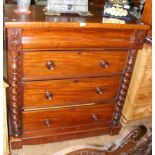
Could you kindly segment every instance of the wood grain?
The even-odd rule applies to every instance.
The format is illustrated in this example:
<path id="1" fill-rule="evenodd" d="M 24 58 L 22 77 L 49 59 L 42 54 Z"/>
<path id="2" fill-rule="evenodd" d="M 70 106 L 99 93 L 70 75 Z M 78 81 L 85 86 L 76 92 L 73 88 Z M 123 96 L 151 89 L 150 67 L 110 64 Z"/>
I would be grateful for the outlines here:
<path id="1" fill-rule="evenodd" d="M 42 130 L 34 131 L 31 132 L 27 131 L 23 133 L 23 137 L 24 139 L 33 138 L 36 142 L 35 138 L 39 138 L 43 139 L 43 137 L 54 137 L 57 141 L 61 140 L 60 141 L 62 140 L 60 139 L 59 138 L 60 135 L 62 139 L 63 137 L 61 136 L 65 135 L 64 136 L 66 135 L 70 137 L 72 137 L 72 134 L 76 137 L 78 138 L 78 134 L 80 133 L 84 133 L 89 132 L 89 135 L 91 131 L 97 132 L 95 131 L 100 130 L 106 129 L 105 130 L 109 132 L 109 125 L 108 123 L 104 123 L 104 124 L 101 122 L 95 123 L 91 122 L 93 123 L 85 124 L 87 123 L 83 124 L 76 124 L 78 125 L 66 126 L 68 125 L 61 127 L 59 125 L 59 128 L 50 128 Z M 95 124 L 95 129 L 94 127 Z M 101 133 L 104 134 L 106 133 Z M 65 141 L 65 138 L 64 139 Z"/>
<path id="2" fill-rule="evenodd" d="M 147 50 L 150 55 L 149 55 L 147 67 L 152 67 L 152 48 L 147 48 Z"/>
<path id="3" fill-rule="evenodd" d="M 145 23 L 150 25 L 151 26 L 150 29 L 147 34 L 148 36 L 152 37 L 152 0 L 146 0 L 145 3 L 144 9 L 142 15 L 141 20 Z"/>
<path id="4" fill-rule="evenodd" d="M 88 124 L 87 130 L 89 129 L 89 125 L 93 124 L 97 127 L 102 126 L 107 126 L 107 125 L 112 118 L 112 113 L 114 109 L 114 103 L 110 103 L 112 104 L 101 104 L 97 105 L 89 106 L 74 108 L 65 108 L 59 109 L 45 110 L 39 111 L 23 112 L 23 133 L 28 132 L 40 131 L 39 132 L 43 131 L 41 135 L 46 135 L 46 134 L 50 129 L 50 134 L 54 133 L 56 134 L 57 133 L 58 135 L 59 128 L 61 131 L 64 127 L 64 132 L 71 132 L 67 127 L 69 128 L 76 127 L 76 131 L 80 130 L 80 126 L 87 126 Z M 45 125 L 45 119 L 47 119 L 51 121 L 51 125 Z"/>
<path id="5" fill-rule="evenodd" d="M 135 38 L 134 34 L 134 30 L 120 30 L 114 31 L 106 29 L 90 29 L 80 28 L 82 29 L 76 28 L 58 28 L 60 29 L 52 28 L 49 29 L 45 28 L 39 29 L 35 28 L 37 29 L 31 29 L 31 31 L 27 29 L 23 29 L 23 36 L 22 41 L 23 45 L 23 49 L 51 49 L 53 48 L 58 50 L 59 49 L 72 48 L 77 48 L 81 49 L 86 48 L 126 48 L 131 46 L 134 42 Z"/>
<path id="6" fill-rule="evenodd" d="M 150 63 L 151 58 L 150 57 L 152 52 L 151 48 L 152 49 L 151 45 L 147 44 L 145 44 L 143 49 L 138 51 L 138 53 L 136 63 L 134 69 L 133 74 L 130 85 L 125 103 L 123 110 L 123 114 L 126 119 L 124 122 L 126 121 L 127 122 L 132 120 L 145 118 L 147 117 L 151 117 L 152 105 L 152 69 L 150 65 L 153 65 Z"/>
<path id="7" fill-rule="evenodd" d="M 83 103 L 96 102 L 102 102 L 116 97 L 117 92 L 119 84 L 119 80 L 120 78 L 119 76 L 117 77 L 111 77 L 105 78 L 107 77 L 93 78 L 74 79 L 60 80 L 42 81 L 36 82 L 38 81 L 32 82 L 27 82 L 23 83 L 24 107 L 25 108 L 29 108 L 46 107 L 57 106 L 70 105 Z M 51 100 L 49 100 L 45 97 L 46 92 L 50 92 L 53 96 Z M 96 91 L 97 87 L 101 88 L 103 93 L 99 95 Z"/>
<path id="8" fill-rule="evenodd" d="M 142 21 L 148 24 L 152 25 L 152 0 L 146 0 L 145 3 L 145 5 L 143 13 L 141 19 L 142 17 Z"/>
<path id="9" fill-rule="evenodd" d="M 140 104 L 142 102 L 141 99 L 146 99 L 147 101 L 147 99 L 151 101 L 152 99 L 152 67 L 147 67 L 145 71 L 144 76 L 142 80 L 142 85 L 140 85 L 140 89 L 142 91 L 140 91 L 138 96 L 137 97 L 137 101 L 138 99 Z"/>
<path id="10" fill-rule="evenodd" d="M 127 56 L 128 52 L 120 50 L 118 51 L 82 51 L 77 51 L 46 51 L 28 52 L 24 52 L 23 55 L 23 80 L 25 81 L 29 80 L 44 79 L 55 79 L 68 78 L 89 77 L 93 77 L 106 75 L 115 74 L 119 74 L 124 71 L 123 70 L 127 60 Z M 55 69 L 51 70 L 47 67 L 48 62 L 53 62 L 54 64 L 54 68 Z M 107 67 L 101 66 L 102 61 L 103 62 L 109 63 Z"/>
<path id="11" fill-rule="evenodd" d="M 85 130 L 80 130 L 77 132 L 73 130 L 73 132 L 67 133 L 68 134 L 62 132 L 61 134 L 56 135 L 52 134 L 47 136 L 38 136 L 26 137 L 28 138 L 23 137 L 23 145 L 39 144 L 53 142 L 58 142 L 58 141 L 60 142 L 66 140 L 70 140 L 74 139 L 74 140 L 76 139 L 85 138 L 107 134 L 109 133 L 108 127 L 94 128 L 92 125 L 89 129 Z M 117 131 L 121 130 L 119 129 L 121 128 L 116 128 Z"/>
<path id="12" fill-rule="evenodd" d="M 134 30 L 136 29 L 147 30 L 151 27 L 148 25 L 141 25 L 141 23 L 131 17 L 131 21 L 126 22 L 126 24 L 116 24 L 118 23 L 112 24 L 107 24 L 102 22 L 102 15 L 103 7 L 99 8 L 97 7 L 93 7 L 89 6 L 89 10 L 93 15 L 94 16 L 85 17 L 81 17 L 78 15 L 73 14 L 73 15 L 64 14 L 61 16 L 45 16 L 44 11 L 42 11 L 42 10 L 44 6 L 37 6 L 39 5 L 34 6 L 34 5 L 30 7 L 30 9 L 32 13 L 26 16 L 14 13 L 14 9 L 16 9 L 16 5 L 5 5 L 5 9 L 4 7 L 5 13 L 5 17 L 9 17 L 10 18 L 6 18 L 5 25 L 5 27 L 10 28 L 17 28 L 15 27 L 22 28 L 53 28 L 51 27 L 60 28 L 64 27 L 73 28 L 83 28 L 80 23 L 85 23 L 84 26 L 86 28 L 102 28 L 111 29 L 111 28 L 116 30 L 119 29 L 130 29 Z"/>

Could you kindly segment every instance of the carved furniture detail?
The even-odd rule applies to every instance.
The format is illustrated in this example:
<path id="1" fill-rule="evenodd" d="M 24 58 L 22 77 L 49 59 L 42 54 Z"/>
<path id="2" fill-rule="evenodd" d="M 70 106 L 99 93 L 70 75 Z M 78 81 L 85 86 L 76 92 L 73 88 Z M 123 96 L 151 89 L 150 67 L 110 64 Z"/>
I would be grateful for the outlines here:
<path id="1" fill-rule="evenodd" d="M 12 97 L 10 99 L 10 114 L 10 120 L 12 128 L 11 133 L 14 137 L 20 137 L 22 133 L 22 124 L 21 119 L 22 115 L 21 111 L 22 105 L 22 99 L 20 94 L 21 92 L 21 59 L 22 45 L 21 41 L 22 34 L 22 30 L 17 28 L 18 29 L 14 28 L 8 30 L 8 61 L 9 65 L 8 70 L 9 74 L 8 75 L 10 88 L 9 86 L 9 93 Z"/>
<path id="2" fill-rule="evenodd" d="M 54 155 L 114 155 L 112 154 L 119 155 L 151 155 L 152 153 L 152 133 L 151 128 L 150 126 L 142 125 L 140 126 L 131 126 L 127 128 L 122 131 L 114 142 L 111 141 L 102 146 L 88 145 L 79 145 L 64 149 L 53 154 Z"/>

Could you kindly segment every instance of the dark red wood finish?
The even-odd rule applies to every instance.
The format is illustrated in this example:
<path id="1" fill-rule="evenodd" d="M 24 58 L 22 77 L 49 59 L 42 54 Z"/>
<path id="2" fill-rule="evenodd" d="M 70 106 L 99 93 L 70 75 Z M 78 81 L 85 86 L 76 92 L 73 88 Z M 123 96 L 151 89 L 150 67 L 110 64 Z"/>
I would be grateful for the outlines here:
<path id="1" fill-rule="evenodd" d="M 102 16 L 100 10 L 96 10 L 95 7 L 91 7 L 92 13 L 94 13 L 94 17 L 79 17 L 76 15 L 63 15 L 59 17 L 51 16 L 44 16 L 41 6 L 31 6 L 32 14 L 24 16 L 18 15 L 13 12 L 16 6 L 7 5 L 5 11 L 6 20 L 5 24 L 8 34 L 8 73 L 10 88 L 9 96 L 10 100 L 10 109 L 9 113 L 11 122 L 10 127 L 12 130 L 9 137 L 13 137 L 11 143 L 12 147 L 19 146 L 23 144 L 36 144 L 54 141 L 59 141 L 98 135 L 107 133 L 116 134 L 121 127 L 119 123 L 123 106 L 130 81 L 138 49 L 142 47 L 149 26 L 140 24 L 140 22 L 133 20 L 125 24 L 108 24 L 102 23 Z M 90 105 L 85 105 L 89 103 L 93 103 Z"/>
<path id="2" fill-rule="evenodd" d="M 114 101 L 112 104 L 112 102 L 108 104 L 101 104 L 89 106 L 74 107 L 62 108 L 58 108 L 47 110 L 33 111 L 29 111 L 23 112 L 23 135 L 24 137 L 33 136 L 37 136 L 53 134 L 63 134 L 71 132 L 73 132 L 86 129 L 89 130 L 95 125 L 95 128 L 98 128 L 105 127 L 110 124 L 110 122 L 112 118 L 112 113 L 114 109 Z M 30 132 L 34 132 L 33 134 Z"/>
<path id="3" fill-rule="evenodd" d="M 96 29 L 92 28 L 85 28 L 81 27 L 81 28 L 52 28 L 45 28 L 47 29 L 42 28 L 36 29 L 38 28 L 32 29 L 24 29 L 23 32 L 23 36 L 22 41 L 23 45 L 23 49 L 57 49 L 55 50 L 62 49 L 62 50 L 69 49 L 73 49 L 98 48 L 126 48 L 132 45 L 136 38 L 135 37 L 133 29 L 129 30 L 117 29 L 118 30 L 114 31 L 111 29 L 104 29 L 100 28 Z"/>
<path id="4" fill-rule="evenodd" d="M 24 98 L 23 100 L 24 108 L 35 108 L 46 107 L 59 106 L 78 105 L 83 103 L 102 102 L 111 99 L 115 99 L 118 89 L 120 79 L 120 75 L 115 77 L 89 78 L 76 79 L 58 80 L 27 82 L 23 83 L 23 92 Z"/>
<path id="5" fill-rule="evenodd" d="M 118 74 L 118 75 L 122 73 L 127 60 L 127 51 L 117 50 L 119 51 L 111 51 L 113 50 L 105 51 L 107 50 L 97 51 L 94 50 L 90 51 L 80 50 L 72 51 L 66 50 L 68 51 L 43 51 L 23 52 L 22 58 L 23 56 L 23 80 L 25 81 L 29 80 L 48 79 L 54 79 L 71 78 L 92 77 L 107 76 L 113 74 Z"/>

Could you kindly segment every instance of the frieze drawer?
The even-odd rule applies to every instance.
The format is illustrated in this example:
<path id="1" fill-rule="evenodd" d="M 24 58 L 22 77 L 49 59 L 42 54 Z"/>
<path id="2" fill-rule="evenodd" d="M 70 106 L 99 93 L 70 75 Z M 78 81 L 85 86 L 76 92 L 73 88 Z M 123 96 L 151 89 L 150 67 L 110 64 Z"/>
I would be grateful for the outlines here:
<path id="1" fill-rule="evenodd" d="M 128 48 L 132 46 L 135 40 L 135 31 L 133 30 L 115 30 L 107 29 L 79 28 L 49 28 L 51 29 L 45 28 L 39 29 L 35 28 L 35 29 L 28 30 L 30 29 L 24 29 L 22 39 L 23 49 L 55 49 L 60 50 L 58 49 L 63 49 L 92 48 Z"/>
<path id="2" fill-rule="evenodd" d="M 52 79 L 67 78 L 88 77 L 93 77 L 107 75 L 114 74 L 118 74 L 122 73 L 127 60 L 128 52 L 124 50 L 108 51 L 104 50 L 106 51 L 58 51 L 60 52 L 52 51 L 46 51 L 28 52 L 24 52 L 23 55 L 23 78 L 24 80 L 33 79 Z"/>
<path id="3" fill-rule="evenodd" d="M 101 102 L 112 99 L 115 99 L 118 89 L 119 84 L 120 76 L 115 76 L 117 77 L 110 77 L 90 78 L 74 79 L 58 80 L 38 81 L 28 82 L 24 82 L 23 84 L 24 104 L 24 108 L 32 108 L 45 107 L 58 106 L 62 106 L 92 102 Z"/>

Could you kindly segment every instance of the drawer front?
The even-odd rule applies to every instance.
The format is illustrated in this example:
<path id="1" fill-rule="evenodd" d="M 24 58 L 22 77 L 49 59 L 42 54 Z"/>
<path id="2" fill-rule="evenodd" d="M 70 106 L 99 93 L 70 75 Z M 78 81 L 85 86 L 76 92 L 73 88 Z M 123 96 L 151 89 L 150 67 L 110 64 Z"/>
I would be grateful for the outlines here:
<path id="1" fill-rule="evenodd" d="M 47 131 L 47 132 L 51 129 L 50 134 L 59 132 L 59 129 L 63 129 L 68 128 L 68 132 L 70 127 L 71 128 L 76 127 L 76 130 L 80 130 L 79 129 L 84 127 L 85 126 L 93 125 L 105 126 L 110 125 L 110 121 L 111 122 L 114 109 L 114 103 L 110 103 L 112 104 L 102 104 L 90 106 L 86 106 L 73 108 L 64 108 L 47 110 L 35 111 L 23 112 L 22 117 L 23 115 L 23 131 L 24 133 L 28 132 Z"/>
<path id="2" fill-rule="evenodd" d="M 25 80 L 32 79 L 54 79 L 65 78 L 92 77 L 106 75 L 122 72 L 126 63 L 128 52 L 126 51 L 86 51 L 80 52 L 70 51 L 62 52 L 64 51 L 58 52 L 41 51 L 39 52 L 24 52 L 23 57 L 23 76 Z"/>
<path id="3" fill-rule="evenodd" d="M 63 106 L 79 104 L 89 102 L 101 102 L 110 99 L 114 99 L 117 93 L 119 82 L 120 77 L 118 76 L 116 77 L 112 77 L 92 78 L 75 79 L 59 80 L 41 81 L 27 82 L 23 83 L 24 101 L 24 107 L 27 108 L 45 107 L 58 106 Z"/>
<path id="4" fill-rule="evenodd" d="M 135 40 L 135 31 L 133 30 L 124 30 L 116 29 L 115 31 L 110 29 L 103 29 L 77 28 L 58 28 L 60 29 L 53 28 L 39 29 L 35 28 L 37 29 L 23 29 L 22 40 L 23 48 L 26 49 L 66 49 L 89 48 L 128 48 L 132 46 Z"/>

